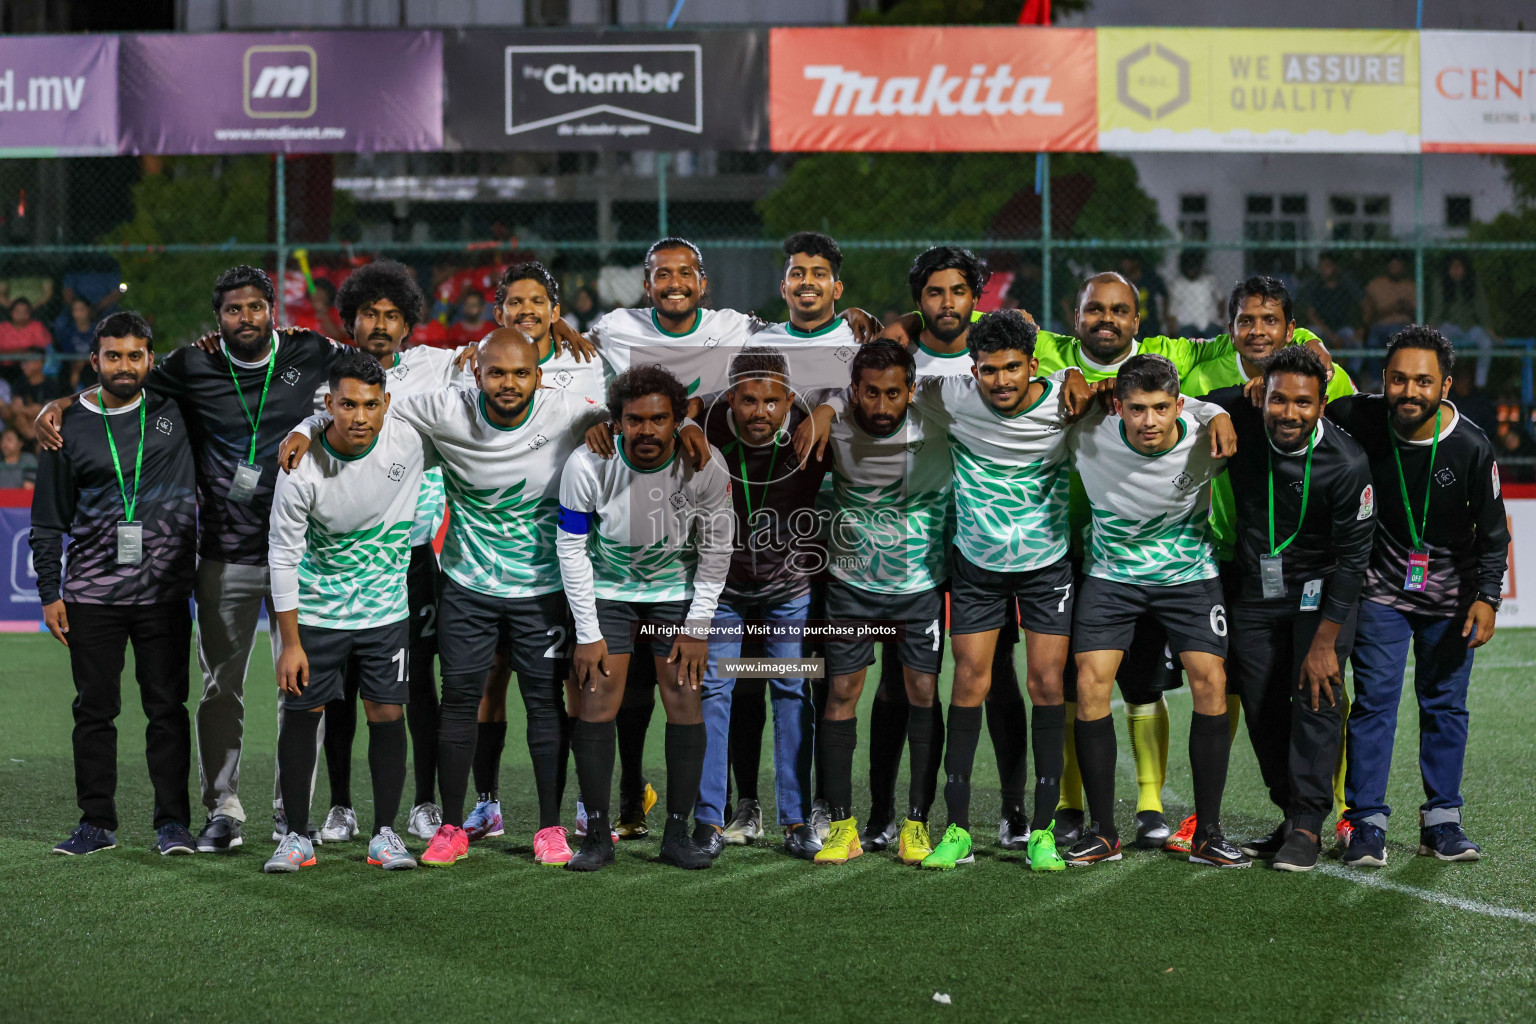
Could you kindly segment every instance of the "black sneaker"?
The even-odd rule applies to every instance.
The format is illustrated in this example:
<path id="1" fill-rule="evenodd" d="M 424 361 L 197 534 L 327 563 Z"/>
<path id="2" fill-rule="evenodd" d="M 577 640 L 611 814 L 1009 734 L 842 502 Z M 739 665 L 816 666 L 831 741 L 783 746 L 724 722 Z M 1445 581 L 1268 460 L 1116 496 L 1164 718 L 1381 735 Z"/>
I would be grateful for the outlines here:
<path id="1" fill-rule="evenodd" d="M 113 831 L 82 823 L 67 838 L 54 847 L 52 852 L 59 855 L 80 856 L 109 849 L 115 848 L 115 835 Z"/>
<path id="2" fill-rule="evenodd" d="M 1246 841 L 1240 845 L 1241 852 L 1252 858 L 1268 860 L 1272 858 L 1282 849 L 1286 842 L 1285 824 L 1278 826 L 1270 833 L 1264 836 Z"/>
<path id="3" fill-rule="evenodd" d="M 227 853 L 242 845 L 241 823 L 230 816 L 221 814 L 210 817 L 197 838 L 197 849 L 201 852 Z"/>
<path id="4" fill-rule="evenodd" d="M 723 850 L 724 844 L 722 829 L 715 826 L 703 823 L 697 823 L 694 829 L 692 839 L 694 844 L 712 860 L 718 858 Z"/>
<path id="5" fill-rule="evenodd" d="M 1447 822 L 1421 828 L 1421 839 L 1418 853 L 1422 856 L 1432 856 L 1446 862 L 1476 861 L 1481 859 L 1481 848 L 1467 837 L 1459 823 Z"/>
<path id="6" fill-rule="evenodd" d="M 1356 821 L 1353 825 L 1349 845 L 1343 853 L 1341 863 L 1347 867 L 1381 867 L 1385 865 L 1387 857 L 1384 830 L 1370 823 Z"/>
<path id="7" fill-rule="evenodd" d="M 784 852 L 793 857 L 809 861 L 813 860 L 822 847 L 822 843 L 810 825 L 804 823 L 791 826 L 785 833 L 783 841 Z"/>
<path id="8" fill-rule="evenodd" d="M 1161 811 L 1147 810 L 1136 812 L 1137 827 L 1136 838 L 1132 845 L 1139 849 L 1162 849 L 1172 833 Z"/>
<path id="9" fill-rule="evenodd" d="M 1246 868 L 1252 865 L 1251 859 L 1238 848 L 1226 840 L 1219 830 L 1213 827 L 1194 838 L 1188 858 L 1190 863 L 1201 864 L 1223 868 Z"/>
<path id="10" fill-rule="evenodd" d="M 1058 808 L 1055 813 L 1053 832 L 1059 849 L 1069 847 L 1083 835 L 1084 813 L 1081 809 L 1067 808 Z"/>
<path id="11" fill-rule="evenodd" d="M 658 858 L 663 862 L 688 870 L 704 869 L 712 866 L 713 860 L 689 838 L 686 820 L 669 817 L 665 825 Z"/>
<path id="12" fill-rule="evenodd" d="M 611 836 L 606 829 L 598 829 L 587 834 L 583 839 L 578 850 L 565 865 L 566 870 L 586 872 L 596 871 L 614 861 L 614 850 Z"/>
<path id="13" fill-rule="evenodd" d="M 157 829 L 156 848 L 160 855 L 190 855 L 196 851 L 196 841 L 186 826 L 180 823 L 173 822 L 161 826 Z"/>
<path id="14" fill-rule="evenodd" d="M 878 852 L 886 849 L 896 842 L 900 831 L 900 820 L 887 815 L 879 819 L 871 819 L 860 832 L 860 845 L 867 852 Z"/>
<path id="15" fill-rule="evenodd" d="M 998 840 L 1001 847 L 1008 850 L 1022 850 L 1027 847 L 1030 830 L 1029 821 L 1022 811 L 1016 809 L 1002 813 L 998 828 Z"/>
<path id="16" fill-rule="evenodd" d="M 1272 854 L 1271 866 L 1274 870 L 1292 872 L 1304 872 L 1312 870 L 1316 865 L 1321 849 L 1320 841 L 1309 837 L 1300 830 L 1292 830 L 1280 848 Z"/>
<path id="17" fill-rule="evenodd" d="M 1086 866 L 1102 862 L 1122 861 L 1122 851 L 1118 837 L 1110 839 L 1090 831 L 1082 836 L 1066 853 L 1063 858 L 1069 866 Z"/>

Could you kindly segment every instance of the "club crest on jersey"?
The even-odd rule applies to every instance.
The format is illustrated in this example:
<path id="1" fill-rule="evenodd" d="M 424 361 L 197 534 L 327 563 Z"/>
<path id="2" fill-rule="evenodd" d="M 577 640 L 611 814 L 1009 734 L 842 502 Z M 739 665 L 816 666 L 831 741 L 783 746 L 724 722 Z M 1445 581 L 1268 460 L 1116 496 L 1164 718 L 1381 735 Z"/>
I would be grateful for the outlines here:
<path id="1" fill-rule="evenodd" d="M 906 451 L 911 454 L 917 454 L 923 449 L 925 442 L 922 440 L 915 440 L 908 443 L 904 446 Z"/>
<path id="2" fill-rule="evenodd" d="M 1450 467 L 1444 467 L 1438 471 L 1434 475 L 1435 482 L 1442 487 L 1447 487 L 1455 483 L 1456 479 L 1455 474 Z"/>
<path id="3" fill-rule="evenodd" d="M 1052 421 L 1046 424 L 1045 427 L 1045 432 L 1048 434 L 1052 434 L 1060 432 L 1064 429 L 1061 423 Z"/>
<path id="4" fill-rule="evenodd" d="M 1180 472 L 1172 481 L 1173 486 L 1180 491 L 1190 491 L 1195 485 L 1194 479 L 1187 473 Z"/>
<path id="5" fill-rule="evenodd" d="M 854 349 L 848 346 L 841 346 L 834 351 L 835 357 L 844 362 L 849 362 L 855 353 Z"/>
<path id="6" fill-rule="evenodd" d="M 718 346 L 721 339 L 717 337 L 712 337 L 704 341 L 703 346 L 705 348 L 713 348 Z"/>
<path id="7" fill-rule="evenodd" d="M 536 450 L 548 443 L 548 438 L 541 434 L 536 436 L 529 444 L 530 450 Z"/>
<path id="8" fill-rule="evenodd" d="M 1374 492 L 1371 484 L 1366 484 L 1360 495 L 1359 506 L 1357 513 L 1357 521 L 1362 521 L 1371 517 L 1374 510 Z"/>
<path id="9" fill-rule="evenodd" d="M 301 373 L 297 367 L 291 367 L 283 373 L 281 379 L 290 386 L 297 385 L 301 377 Z"/>
<path id="10" fill-rule="evenodd" d="M 687 497 L 680 491 L 673 493 L 669 500 L 671 505 L 676 509 L 680 510 L 686 507 L 689 503 Z"/>
<path id="11" fill-rule="evenodd" d="M 167 417 L 161 416 L 156 419 L 155 426 L 158 431 L 166 435 L 171 435 L 173 428 L 173 424 Z"/>
<path id="12" fill-rule="evenodd" d="M 405 473 L 405 468 L 403 464 L 397 463 L 393 463 L 388 472 L 388 479 L 393 482 L 398 482 L 402 480 Z"/>
<path id="13" fill-rule="evenodd" d="M 562 369 L 557 371 L 550 377 L 555 387 L 563 389 L 568 388 L 573 379 L 573 376 L 570 371 Z"/>
<path id="14" fill-rule="evenodd" d="M 1291 487 L 1294 492 L 1298 494 L 1302 494 L 1304 490 L 1304 482 L 1299 480 L 1291 482 Z"/>
<path id="15" fill-rule="evenodd" d="M 402 362 L 397 365 L 390 373 L 398 380 L 404 380 L 409 372 L 409 366 Z"/>

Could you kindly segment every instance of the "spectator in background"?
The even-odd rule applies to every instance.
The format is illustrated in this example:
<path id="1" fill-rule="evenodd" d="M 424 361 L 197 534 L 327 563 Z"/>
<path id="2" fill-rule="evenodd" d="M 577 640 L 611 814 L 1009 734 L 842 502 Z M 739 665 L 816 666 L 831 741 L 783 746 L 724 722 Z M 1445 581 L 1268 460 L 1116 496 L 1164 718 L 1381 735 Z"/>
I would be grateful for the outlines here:
<path id="1" fill-rule="evenodd" d="M 1458 412 L 1480 428 L 1490 437 L 1494 437 L 1500 425 L 1500 417 L 1498 407 L 1483 388 L 1475 384 L 1470 375 L 1453 376 L 1452 391 L 1453 395 L 1452 402 Z"/>
<path id="2" fill-rule="evenodd" d="M 35 455 L 23 450 L 22 439 L 16 430 L 6 427 L 0 434 L 0 489 L 33 489 L 36 474 L 37 460 Z"/>
<path id="3" fill-rule="evenodd" d="M 1460 351 L 1473 346 L 1479 351 L 1475 372 L 1475 382 L 1478 388 L 1486 387 L 1492 349 L 1498 338 L 1491 328 L 1492 318 L 1486 294 L 1479 284 L 1467 258 L 1459 254 L 1447 256 L 1441 274 L 1429 282 L 1427 323 L 1438 325 L 1441 333 Z"/>
<path id="4" fill-rule="evenodd" d="M 1027 260 L 1019 264 L 1004 299 L 1003 307 L 1020 309 L 1038 321 L 1044 318 L 1043 274 L 1040 264 L 1031 260 Z"/>
<path id="5" fill-rule="evenodd" d="M 1200 250 L 1190 249 L 1182 251 L 1179 258 L 1179 274 L 1168 287 L 1167 331 L 1170 336 L 1203 338 L 1215 336 L 1223 332 L 1225 297 L 1215 276 L 1207 271 L 1205 253 Z"/>
<path id="6" fill-rule="evenodd" d="M 460 296 L 453 324 L 477 341 L 481 334 L 494 328 L 494 322 L 483 295 L 474 290 L 467 290 Z"/>
<path id="7" fill-rule="evenodd" d="M 1341 270 L 1335 253 L 1326 252 L 1319 254 L 1315 273 L 1300 291 L 1300 301 L 1305 326 L 1320 336 L 1330 349 L 1337 350 L 1360 347 L 1360 326 L 1364 294 L 1355 282 Z"/>
<path id="8" fill-rule="evenodd" d="M 30 446 L 35 440 L 35 420 L 45 403 L 70 393 L 67 384 L 62 385 L 56 380 L 45 375 L 45 353 L 41 350 L 33 350 L 24 354 L 20 363 L 20 372 L 11 385 L 11 399 L 9 409 L 9 423 Z"/>
<path id="9" fill-rule="evenodd" d="M 1504 422 L 1499 424 L 1497 432 L 1493 436 L 1495 454 L 1500 470 L 1500 474 L 1506 482 L 1516 482 L 1527 483 L 1536 480 L 1536 467 L 1516 460 L 1528 459 L 1536 454 L 1536 447 L 1517 423 Z"/>
<path id="10" fill-rule="evenodd" d="M 94 334 L 95 323 L 91 304 L 85 299 L 77 296 L 70 301 L 69 318 L 55 325 L 54 339 L 49 349 L 49 357 L 45 366 L 45 375 L 69 382 L 72 388 L 78 390 L 81 385 L 82 371 L 89 374 L 88 385 L 95 377 L 89 370 L 89 355 Z"/>
<path id="11" fill-rule="evenodd" d="M 1413 321 L 1416 311 L 1417 295 L 1414 281 L 1408 272 L 1408 260 L 1402 255 L 1394 254 L 1389 259 L 1384 273 L 1372 279 L 1365 288 L 1364 309 L 1365 320 L 1369 327 L 1366 347 L 1384 349 L 1396 332 Z"/>
<path id="12" fill-rule="evenodd" d="M 45 326 L 33 318 L 33 306 L 26 298 L 17 298 L 10 305 L 8 322 L 0 323 L 0 353 L 13 353 L 31 350 L 45 350 L 52 344 L 52 338 Z"/>
<path id="13" fill-rule="evenodd" d="M 1140 256 L 1134 253 L 1128 253 L 1122 257 L 1120 263 L 1121 273 L 1135 288 L 1138 298 L 1138 311 L 1141 326 L 1137 338 L 1145 338 L 1154 335 L 1165 320 L 1168 296 L 1165 284 L 1156 272 L 1145 267 Z"/>
<path id="14" fill-rule="evenodd" d="M 313 282 L 313 288 L 309 296 L 311 312 L 298 314 L 292 318 L 295 326 L 313 330 L 329 338 L 345 341 L 348 336 L 334 308 L 337 289 L 333 283 L 323 278 L 316 278 Z"/>
<path id="15" fill-rule="evenodd" d="M 572 325 L 578 332 L 583 333 L 603 314 L 596 291 L 590 285 L 582 285 L 576 290 L 569 308 L 563 309 L 562 318 Z"/>

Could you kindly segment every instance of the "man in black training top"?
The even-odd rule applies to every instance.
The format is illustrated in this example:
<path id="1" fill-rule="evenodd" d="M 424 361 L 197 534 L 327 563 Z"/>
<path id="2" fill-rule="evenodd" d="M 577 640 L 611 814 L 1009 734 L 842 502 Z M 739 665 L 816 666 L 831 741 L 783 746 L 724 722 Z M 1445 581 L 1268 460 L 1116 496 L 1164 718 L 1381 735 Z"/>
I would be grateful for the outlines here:
<path id="1" fill-rule="evenodd" d="M 1226 581 L 1232 643 L 1227 657 L 1231 688 L 1241 695 L 1248 732 L 1270 797 L 1285 818 L 1270 834 L 1240 845 L 1247 856 L 1270 860 L 1276 870 L 1307 871 L 1317 864 L 1322 826 L 1332 809 L 1334 772 L 1343 735 L 1344 711 L 1342 669 L 1353 644 L 1359 597 L 1375 531 L 1373 490 L 1368 459 L 1358 443 L 1335 424 L 1323 420 L 1328 376 L 1319 358 L 1304 346 L 1286 346 L 1265 362 L 1262 410 L 1253 406 L 1240 386 L 1213 391 L 1206 398 L 1232 415 L 1239 446 L 1227 469 L 1235 499 L 1235 570 Z"/>
<path id="2" fill-rule="evenodd" d="M 1468 733 L 1467 692 L 1475 649 L 1490 640 L 1500 604 L 1510 538 L 1492 446 L 1483 432 L 1444 400 L 1451 387 L 1452 347 L 1436 330 L 1410 324 L 1390 339 L 1381 395 L 1360 395 L 1330 403 L 1326 414 L 1358 440 L 1370 458 L 1378 522 L 1360 610 L 1358 634 L 1353 654 L 1355 699 L 1348 721 L 1347 816 L 1353 828 L 1342 862 L 1347 866 L 1380 866 L 1385 864 L 1386 792 L 1400 696 L 1410 646 L 1415 653 L 1415 685 L 1420 711 L 1420 769 L 1426 798 L 1421 808 L 1419 853 L 1445 860 L 1477 860 L 1482 852 L 1462 831 L 1460 787 Z"/>
<path id="3" fill-rule="evenodd" d="M 64 413 L 60 427 L 66 448 L 41 453 L 32 510 L 31 544 L 46 627 L 69 651 L 75 687 L 73 746 L 80 825 L 53 852 L 79 856 L 116 846 L 117 718 L 125 650 L 132 642 L 146 725 L 146 753 L 155 801 L 156 847 L 161 854 L 192 854 L 188 785 L 190 730 L 186 709 L 191 625 L 189 606 L 195 562 L 196 512 L 193 462 L 187 431 L 175 402 L 141 391 L 154 363 L 151 329 L 138 313 L 118 312 L 101 321 L 93 336 L 91 362 L 102 383 Z M 67 567 L 61 572 L 64 533 L 71 537 Z"/>

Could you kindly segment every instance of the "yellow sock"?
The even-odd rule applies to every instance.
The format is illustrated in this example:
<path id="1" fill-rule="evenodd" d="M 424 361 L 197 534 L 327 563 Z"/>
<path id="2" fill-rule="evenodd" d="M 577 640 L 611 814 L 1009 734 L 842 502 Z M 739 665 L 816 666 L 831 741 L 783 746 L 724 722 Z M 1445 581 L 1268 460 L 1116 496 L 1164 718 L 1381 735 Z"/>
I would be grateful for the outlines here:
<path id="1" fill-rule="evenodd" d="M 1227 712 L 1229 720 L 1229 742 L 1235 741 L 1241 720 L 1242 709 L 1241 700 L 1238 695 L 1228 693 L 1227 698 Z"/>
<path id="2" fill-rule="evenodd" d="M 1345 793 L 1347 730 L 1341 738 L 1339 754 L 1334 777 L 1334 808 L 1337 819 L 1342 820 L 1348 808 Z M 1348 697 L 1341 686 L 1338 694 L 1343 720 L 1347 722 L 1350 706 Z"/>
<path id="3" fill-rule="evenodd" d="M 1075 753 L 1075 719 L 1077 703 L 1068 700 L 1065 704 L 1065 753 L 1063 770 L 1060 780 L 1060 795 L 1057 809 L 1083 810 L 1083 799 L 1080 774 Z"/>
<path id="4" fill-rule="evenodd" d="M 1169 740 L 1169 720 L 1166 700 L 1160 696 L 1156 703 L 1144 705 L 1125 704 L 1125 710 L 1137 780 L 1137 811 L 1163 811 L 1161 793 L 1166 777 Z"/>

